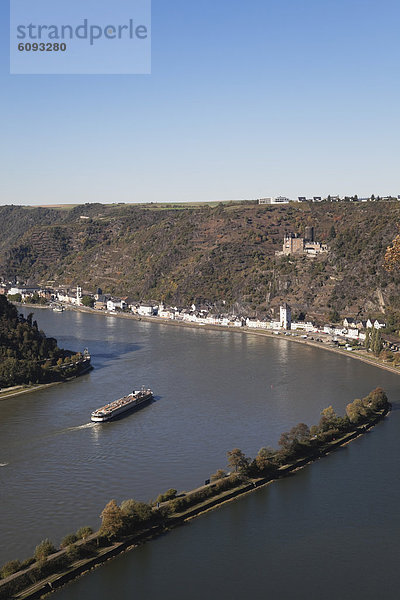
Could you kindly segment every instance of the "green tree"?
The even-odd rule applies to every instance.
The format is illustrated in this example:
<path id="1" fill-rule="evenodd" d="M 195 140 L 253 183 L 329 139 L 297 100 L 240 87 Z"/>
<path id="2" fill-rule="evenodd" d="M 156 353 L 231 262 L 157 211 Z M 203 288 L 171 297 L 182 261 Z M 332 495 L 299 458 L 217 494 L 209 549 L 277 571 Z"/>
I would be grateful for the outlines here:
<path id="1" fill-rule="evenodd" d="M 273 466 L 273 460 L 275 456 L 276 452 L 272 447 L 264 447 L 259 450 L 255 460 L 257 467 L 260 471 L 265 471 Z"/>
<path id="2" fill-rule="evenodd" d="M 281 433 L 278 443 L 280 447 L 280 450 L 277 457 L 280 462 L 304 453 L 306 444 L 310 441 L 310 429 L 305 423 L 300 423 L 295 426 L 288 432 Z"/>
<path id="3" fill-rule="evenodd" d="M 81 300 L 82 304 L 87 307 L 93 308 L 94 304 L 94 298 L 90 297 L 92 296 L 84 295 Z"/>
<path id="4" fill-rule="evenodd" d="M 383 348 L 382 336 L 380 330 L 373 328 L 372 333 L 371 348 L 376 357 L 377 356 L 379 355 Z"/>
<path id="5" fill-rule="evenodd" d="M 35 560 L 39 562 L 42 561 L 46 560 L 47 556 L 56 552 L 56 548 L 50 540 L 46 538 L 45 540 L 44 540 L 35 548 L 34 555 Z"/>
<path id="6" fill-rule="evenodd" d="M 307 441 L 310 437 L 310 431 L 308 426 L 304 423 L 300 423 L 293 427 L 289 432 L 285 432 L 281 434 L 280 438 L 278 443 L 284 451 L 291 451 L 294 444 L 301 443 Z"/>
<path id="7" fill-rule="evenodd" d="M 356 399 L 351 403 L 346 406 L 346 413 L 351 423 L 356 424 L 364 420 L 368 415 L 370 411 L 366 407 L 361 399 Z"/>
<path id="8" fill-rule="evenodd" d="M 16 302 L 21 303 L 22 301 L 22 297 L 20 293 L 16 293 L 18 294 L 8 294 L 8 296 L 7 297 L 10 302 Z"/>
<path id="9" fill-rule="evenodd" d="M 78 539 L 76 535 L 77 534 L 69 534 L 65 536 L 61 542 L 60 546 L 61 548 L 65 548 L 72 544 L 74 544 Z"/>
<path id="10" fill-rule="evenodd" d="M 333 309 L 329 312 L 328 317 L 328 319 L 333 323 L 338 323 L 340 320 L 340 315 L 337 309 Z"/>
<path id="11" fill-rule="evenodd" d="M 91 535 L 92 533 L 93 535 L 93 530 L 92 528 L 88 526 L 84 526 L 84 527 L 79 528 L 76 533 L 77 540 L 78 539 L 85 539 Z"/>
<path id="12" fill-rule="evenodd" d="M 369 394 L 364 400 L 364 405 L 368 406 L 374 411 L 382 410 L 388 406 L 388 399 L 386 394 L 382 388 L 378 387 Z"/>
<path id="13" fill-rule="evenodd" d="M 331 429 L 336 428 L 337 426 L 338 417 L 332 406 L 325 408 L 321 413 L 321 418 L 319 424 L 319 431 L 327 431 Z"/>
<path id="14" fill-rule="evenodd" d="M 21 569 L 21 564 L 19 560 L 11 560 L 2 566 L 0 570 L 0 576 L 1 578 L 5 578 L 15 573 Z"/>
<path id="15" fill-rule="evenodd" d="M 68 560 L 72 563 L 78 560 L 81 558 L 81 554 L 79 546 L 77 546 L 74 542 L 73 544 L 66 546 L 66 554 L 68 558 Z"/>
<path id="16" fill-rule="evenodd" d="M 367 350 L 370 349 L 371 341 L 371 334 L 369 329 L 368 329 L 365 334 L 366 336 L 364 341 L 364 345 Z"/>
<path id="17" fill-rule="evenodd" d="M 124 525 L 130 530 L 135 529 L 138 525 L 146 522 L 152 519 L 153 515 L 152 508 L 148 504 L 130 499 L 122 502 L 120 509 Z"/>
<path id="18" fill-rule="evenodd" d="M 165 493 L 161 494 L 157 497 L 156 502 L 160 502 L 159 503 L 163 502 L 168 501 L 175 498 L 177 493 L 177 490 L 173 488 L 168 489 Z"/>

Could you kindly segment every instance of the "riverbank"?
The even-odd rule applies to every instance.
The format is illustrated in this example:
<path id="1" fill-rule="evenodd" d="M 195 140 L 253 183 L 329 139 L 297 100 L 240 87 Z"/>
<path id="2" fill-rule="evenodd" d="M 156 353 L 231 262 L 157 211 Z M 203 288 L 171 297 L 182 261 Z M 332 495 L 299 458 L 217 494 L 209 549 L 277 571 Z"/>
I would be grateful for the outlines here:
<path id="1" fill-rule="evenodd" d="M 66 383 L 84 375 L 93 370 L 93 366 L 91 364 L 79 373 L 70 377 L 68 377 L 62 380 L 47 383 L 39 384 L 25 385 L 15 386 L 8 388 L 3 388 L 0 392 L 0 401 L 24 394 L 33 393 L 39 391 L 61 384 Z"/>
<path id="2" fill-rule="evenodd" d="M 58 551 L 47 558 L 47 565 L 54 563 L 57 571 L 38 580 L 38 563 L 12 575 L 0 582 L 0 599 L 32 600 L 57 589 L 76 578 L 117 555 L 132 549 L 139 545 L 171 530 L 198 516 L 272 483 L 301 469 L 323 456 L 351 442 L 370 430 L 388 415 L 391 407 L 388 403 L 384 408 L 370 415 L 368 421 L 354 426 L 348 431 L 329 441 L 320 444 L 310 449 L 309 454 L 283 464 L 271 476 L 244 477 L 237 481 L 235 486 L 215 493 L 219 480 L 200 487 L 189 492 L 182 492 L 177 498 L 153 508 L 155 512 L 167 507 L 171 510 L 165 513 L 161 522 L 126 536 L 119 540 L 99 547 L 99 531 L 76 544 L 83 547 L 92 544 L 94 554 L 84 559 L 78 560 L 58 568 L 67 557 L 68 549 Z M 177 503 L 181 498 L 189 500 L 189 506 L 183 510 L 176 510 Z M 190 502 L 191 497 L 201 499 L 194 503 Z"/>
<path id="3" fill-rule="evenodd" d="M 66 306 L 66 310 L 90 314 L 99 315 L 110 318 L 119 318 L 158 324 L 168 325 L 174 327 L 184 327 L 194 329 L 203 329 L 215 331 L 227 331 L 244 335 L 253 335 L 292 342 L 319 349 L 325 350 L 369 364 L 396 374 L 400 374 L 400 367 L 395 367 L 387 363 L 376 357 L 367 355 L 366 351 L 360 349 L 349 351 L 330 344 L 328 340 L 321 342 L 317 342 L 309 338 L 305 339 L 298 335 L 285 335 L 281 333 L 277 335 L 271 331 L 265 330 L 257 330 L 246 327 L 232 327 L 220 325 L 201 324 L 174 320 L 157 317 L 152 317 L 140 316 L 129 313 L 116 312 L 112 313 L 93 309 L 86 307 L 80 307 L 72 306 Z M 38 308 L 49 309 L 49 306 L 22 304 L 17 305 L 32 308 Z M 326 334 L 318 333 L 319 338 Z"/>
<path id="4" fill-rule="evenodd" d="M 65 382 L 61 381 L 56 381 L 58 382 L 53 382 L 45 384 L 35 384 L 30 386 L 28 385 L 14 386 L 10 388 L 6 388 L 0 391 L 0 401 L 24 394 L 31 393 L 45 389 Z"/>

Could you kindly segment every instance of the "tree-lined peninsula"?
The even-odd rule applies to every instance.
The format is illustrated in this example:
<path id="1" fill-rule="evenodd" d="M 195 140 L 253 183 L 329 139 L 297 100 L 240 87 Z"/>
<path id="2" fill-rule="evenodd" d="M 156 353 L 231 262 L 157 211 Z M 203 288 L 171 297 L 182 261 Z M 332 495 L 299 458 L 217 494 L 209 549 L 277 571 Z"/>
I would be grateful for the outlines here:
<path id="1" fill-rule="evenodd" d="M 17 385 L 27 384 L 48 383 L 65 379 L 79 374 L 86 362 L 81 354 L 58 348 L 56 338 L 48 337 L 40 330 L 31 313 L 26 318 L 19 314 L 15 306 L 8 301 L 5 296 L 0 295 L 0 388 L 5 388 Z"/>
<path id="2" fill-rule="evenodd" d="M 0 568 L 0 599 L 8 600 L 11 596 L 29 590 L 37 597 L 41 594 L 57 588 L 89 569 L 115 555 L 163 533 L 197 515 L 242 494 L 285 476 L 347 443 L 366 432 L 388 414 L 391 405 L 383 388 L 377 388 L 361 399 L 357 399 L 347 405 L 345 416 L 338 416 L 331 405 L 322 411 L 319 423 L 309 428 L 305 423 L 300 423 L 281 435 L 278 450 L 268 447 L 262 447 L 255 458 L 246 457 L 238 447 L 227 453 L 229 469 L 234 472 L 228 473 L 221 469 L 216 472 L 205 485 L 191 491 L 178 494 L 176 489 L 170 489 L 149 503 L 128 499 L 118 505 L 114 499 L 108 502 L 101 514 L 101 527 L 95 534 L 90 526 L 82 527 L 77 532 L 65 535 L 58 549 L 47 537 L 37 546 L 33 556 L 21 561 L 13 559 Z"/>

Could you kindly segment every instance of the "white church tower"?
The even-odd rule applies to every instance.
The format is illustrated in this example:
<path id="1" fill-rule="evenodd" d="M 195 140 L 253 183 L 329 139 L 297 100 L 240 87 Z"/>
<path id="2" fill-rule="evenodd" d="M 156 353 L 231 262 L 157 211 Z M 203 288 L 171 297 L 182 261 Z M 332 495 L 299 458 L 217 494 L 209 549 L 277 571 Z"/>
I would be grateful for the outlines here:
<path id="1" fill-rule="evenodd" d="M 284 329 L 289 330 L 291 329 L 291 309 L 289 305 L 285 303 L 284 304 L 280 306 L 280 327 Z"/>
<path id="2" fill-rule="evenodd" d="M 76 302 L 77 306 L 81 306 L 82 304 L 82 288 L 79 286 L 77 286 L 76 291 Z"/>

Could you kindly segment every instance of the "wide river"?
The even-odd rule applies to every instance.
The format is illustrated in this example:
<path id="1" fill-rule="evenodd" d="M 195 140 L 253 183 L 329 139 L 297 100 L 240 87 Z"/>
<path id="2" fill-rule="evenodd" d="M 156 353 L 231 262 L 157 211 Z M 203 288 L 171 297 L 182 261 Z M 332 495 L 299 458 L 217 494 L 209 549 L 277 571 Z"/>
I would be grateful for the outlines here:
<path id="1" fill-rule="evenodd" d="M 400 447 L 399 376 L 346 357 L 296 344 L 283 338 L 270 339 L 233 332 L 183 328 L 73 312 L 59 314 L 37 308 L 34 315 L 45 334 L 57 337 L 60 346 L 76 350 L 90 349 L 94 371 L 72 382 L 0 402 L 0 562 L 31 555 L 36 544 L 46 536 L 58 544 L 62 537 L 83 525 L 100 526 L 98 515 L 110 498 L 148 500 L 171 487 L 186 491 L 198 485 L 226 463 L 226 451 L 238 447 L 253 457 L 262 445 L 276 445 L 280 434 L 301 421 L 312 424 L 318 421 L 321 409 L 331 404 L 342 414 L 347 403 L 380 385 L 385 388 L 394 407 L 390 417 L 360 439 L 286 479 L 226 505 L 162 537 L 112 561 L 54 594 L 55 600 L 99 600 L 218 599 L 269 598 L 292 599 L 398 599 L 400 586 L 399 558 L 400 554 Z M 157 401 L 124 419 L 106 424 L 91 424 L 89 412 L 110 400 L 116 399 L 143 384 L 152 388 Z"/>

